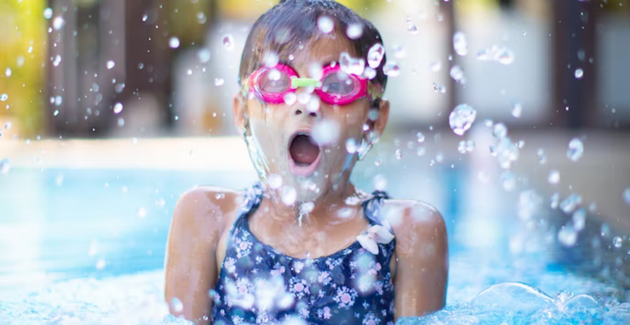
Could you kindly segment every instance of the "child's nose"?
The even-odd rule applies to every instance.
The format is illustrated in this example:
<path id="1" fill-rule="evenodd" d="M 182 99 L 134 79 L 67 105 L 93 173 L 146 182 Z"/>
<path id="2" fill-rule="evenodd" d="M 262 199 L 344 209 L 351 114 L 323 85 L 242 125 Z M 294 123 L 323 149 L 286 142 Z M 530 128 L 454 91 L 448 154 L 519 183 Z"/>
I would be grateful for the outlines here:
<path id="1" fill-rule="evenodd" d="M 309 111 L 305 108 L 303 107 L 297 107 L 296 109 L 295 107 L 294 113 L 296 116 L 299 115 L 308 114 L 308 116 L 316 118 L 317 117 L 319 117 L 319 111 L 315 112 Z"/>

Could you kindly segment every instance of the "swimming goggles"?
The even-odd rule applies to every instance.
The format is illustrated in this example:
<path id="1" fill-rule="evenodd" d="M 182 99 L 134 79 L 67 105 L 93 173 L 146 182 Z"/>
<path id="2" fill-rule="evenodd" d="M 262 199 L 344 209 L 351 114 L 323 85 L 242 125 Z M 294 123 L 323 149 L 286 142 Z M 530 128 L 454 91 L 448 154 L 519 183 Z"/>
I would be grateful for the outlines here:
<path id="1" fill-rule="evenodd" d="M 285 96 L 290 93 L 294 93 L 299 87 L 312 87 L 324 103 L 335 105 L 345 105 L 365 96 L 370 96 L 374 99 L 382 97 L 381 87 L 360 76 L 344 72 L 339 65 L 333 63 L 323 68 L 321 79 L 307 78 L 300 78 L 296 71 L 288 65 L 278 64 L 273 67 L 262 67 L 250 75 L 243 87 L 245 99 L 252 89 L 255 96 L 266 103 L 277 104 L 285 103 Z"/>

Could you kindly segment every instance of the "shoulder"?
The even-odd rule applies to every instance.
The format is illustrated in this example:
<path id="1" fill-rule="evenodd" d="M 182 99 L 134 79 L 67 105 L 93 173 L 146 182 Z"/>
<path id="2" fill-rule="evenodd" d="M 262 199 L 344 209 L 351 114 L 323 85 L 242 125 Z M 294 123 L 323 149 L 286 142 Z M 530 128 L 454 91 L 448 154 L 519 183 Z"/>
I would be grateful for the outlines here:
<path id="1" fill-rule="evenodd" d="M 242 193 L 229 189 L 217 187 L 199 187 L 190 190 L 181 195 L 175 207 L 172 224 L 172 232 L 178 230 L 182 231 L 188 236 L 192 236 L 197 235 L 203 238 L 216 240 L 233 221 L 235 214 L 242 201 Z"/>
<path id="2" fill-rule="evenodd" d="M 383 217 L 388 221 L 391 226 L 395 236 L 397 245 L 397 257 L 401 257 L 413 255 L 417 255 L 419 248 L 438 254 L 446 253 L 447 247 L 447 238 L 445 222 L 440 212 L 434 207 L 424 202 L 413 200 L 390 200 L 385 200 L 382 209 Z"/>

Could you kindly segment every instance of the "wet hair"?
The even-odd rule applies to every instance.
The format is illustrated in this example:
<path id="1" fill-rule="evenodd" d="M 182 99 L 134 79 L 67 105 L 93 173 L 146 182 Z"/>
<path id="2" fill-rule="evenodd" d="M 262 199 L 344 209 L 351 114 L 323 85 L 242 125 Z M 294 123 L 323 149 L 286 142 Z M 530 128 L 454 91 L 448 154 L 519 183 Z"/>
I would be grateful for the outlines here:
<path id="1" fill-rule="evenodd" d="M 350 9 L 332 0 L 281 0 L 278 4 L 259 17 L 253 26 L 246 41 L 240 64 L 239 83 L 246 79 L 252 73 L 263 65 L 264 55 L 268 52 L 276 52 L 281 62 L 289 62 L 289 56 L 299 50 L 301 46 L 307 47 L 313 41 L 325 35 L 318 27 L 318 19 L 323 16 L 330 17 L 334 23 L 334 32 L 337 37 L 342 36 L 355 52 L 350 55 L 366 59 L 370 48 L 377 43 L 383 44 L 380 34 L 371 22 L 361 17 Z M 387 76 L 383 73 L 382 68 L 386 62 L 386 57 L 383 57 L 381 64 L 377 69 L 376 77 L 372 81 L 381 86 L 384 91 L 387 81 Z M 346 36 L 347 27 L 358 23 L 362 28 L 362 35 L 356 39 L 351 39 Z"/>

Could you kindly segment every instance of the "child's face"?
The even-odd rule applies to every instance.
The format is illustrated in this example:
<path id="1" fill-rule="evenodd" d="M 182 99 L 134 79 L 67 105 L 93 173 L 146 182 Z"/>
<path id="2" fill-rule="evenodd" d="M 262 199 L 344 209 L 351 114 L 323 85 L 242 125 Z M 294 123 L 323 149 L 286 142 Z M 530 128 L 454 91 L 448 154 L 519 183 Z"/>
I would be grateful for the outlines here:
<path id="1" fill-rule="evenodd" d="M 338 184 L 346 183 L 355 164 L 357 155 L 347 151 L 347 142 L 354 142 L 358 148 L 370 130 L 374 131 L 376 135 L 380 135 L 386 123 L 388 111 L 388 104 L 385 100 L 379 107 L 379 118 L 372 123 L 368 117 L 372 102 L 368 97 L 360 98 L 349 104 L 341 106 L 321 102 L 315 92 L 310 93 L 310 101 L 319 102 L 319 108 L 305 102 L 308 92 L 308 88 L 299 88 L 296 92 L 298 99 L 292 104 L 271 104 L 263 102 L 253 96 L 244 100 L 245 108 L 240 99 L 236 98 L 234 110 L 237 127 L 243 131 L 247 126 L 245 120 L 248 119 L 249 129 L 248 145 L 254 162 L 262 179 L 268 182 L 271 187 L 276 187 L 280 176 L 285 193 L 295 190 L 297 202 L 314 201 L 331 190 Z M 285 63 L 293 68 L 302 77 L 312 77 L 313 66 L 324 66 L 332 62 L 338 62 L 343 51 L 348 53 L 353 57 L 357 57 L 345 37 L 322 37 L 293 54 L 293 59 Z M 368 131 L 364 125 L 370 126 Z"/>

